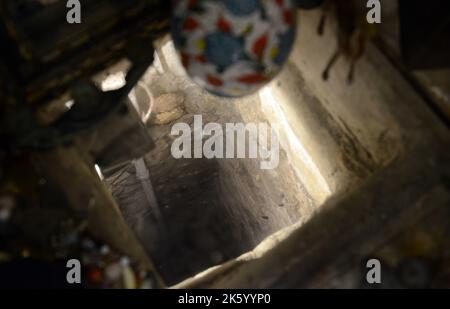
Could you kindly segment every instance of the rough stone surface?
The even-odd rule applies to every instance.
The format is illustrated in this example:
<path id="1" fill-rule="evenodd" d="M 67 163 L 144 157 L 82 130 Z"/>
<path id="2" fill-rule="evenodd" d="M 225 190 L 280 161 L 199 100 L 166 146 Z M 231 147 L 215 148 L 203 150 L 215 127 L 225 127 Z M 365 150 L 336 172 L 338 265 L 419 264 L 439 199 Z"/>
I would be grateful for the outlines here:
<path id="1" fill-rule="evenodd" d="M 172 122 L 177 120 L 183 116 L 184 112 L 184 95 L 181 93 L 165 93 L 167 94 L 160 95 L 155 101 L 153 105 L 151 118 L 150 119 L 150 123 L 156 125 L 161 125 L 168 124 Z"/>
<path id="2" fill-rule="evenodd" d="M 166 228 L 146 231 L 129 220 L 163 277 L 170 284 L 174 284 L 207 268 L 229 260 L 251 250 L 275 232 L 294 226 L 299 228 L 319 211 L 326 201 L 336 194 L 342 196 L 356 190 L 380 171 L 393 164 L 418 147 L 428 148 L 432 130 L 424 130 L 435 118 L 423 107 L 423 101 L 399 73 L 379 51 L 370 44 L 366 55 L 358 62 L 354 85 L 348 85 L 345 78 L 349 64 L 344 61 L 338 62 L 327 83 L 322 80 L 322 71 L 331 55 L 335 40 L 333 32 L 328 30 L 324 37 L 317 37 L 316 28 L 320 17 L 318 12 L 302 13 L 298 42 L 285 69 L 273 83 L 258 94 L 235 100 L 219 98 L 204 91 L 187 78 L 181 69 L 170 42 L 158 48 L 159 58 L 143 79 L 153 95 L 165 104 L 155 107 L 155 115 L 170 115 L 157 125 L 154 121 L 148 129 L 155 140 L 156 148 L 145 156 Z M 232 123 L 265 122 L 278 130 L 281 146 L 279 167 L 265 172 L 259 169 L 259 160 L 239 159 L 216 160 L 196 159 L 175 160 L 170 153 L 170 148 L 175 137 L 170 135 L 172 125 L 177 122 L 184 122 L 192 126 L 196 114 L 203 115 L 203 122 Z M 143 201 L 136 194 L 133 201 L 118 201 L 122 208 L 131 209 Z M 159 223 L 150 215 L 144 225 L 156 227 Z M 176 97 L 180 93 L 184 96 L 182 112 L 180 105 L 181 100 Z M 442 128 L 437 125 L 432 129 L 442 133 Z M 275 253 L 269 257 L 277 260 Z M 306 250 L 311 243 L 302 246 Z"/>

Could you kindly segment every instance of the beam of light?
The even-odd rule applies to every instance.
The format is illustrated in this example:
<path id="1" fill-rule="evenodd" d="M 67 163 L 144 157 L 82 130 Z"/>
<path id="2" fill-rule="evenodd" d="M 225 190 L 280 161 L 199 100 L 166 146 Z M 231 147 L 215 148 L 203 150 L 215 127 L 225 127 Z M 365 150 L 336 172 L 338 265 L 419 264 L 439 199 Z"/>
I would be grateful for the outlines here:
<path id="1" fill-rule="evenodd" d="M 100 168 L 96 163 L 95 165 L 95 169 L 100 179 L 103 180 L 104 178 L 104 177 Z"/>
<path id="2" fill-rule="evenodd" d="M 125 74 L 124 72 L 120 72 L 110 75 L 102 82 L 101 87 L 102 91 L 106 92 L 120 89 L 121 88 L 126 85 L 126 81 Z"/>
<path id="3" fill-rule="evenodd" d="M 74 100 L 70 100 L 66 102 L 65 103 L 65 107 L 69 110 L 73 107 L 74 103 Z"/>
<path id="4" fill-rule="evenodd" d="M 280 105 L 282 100 L 276 100 L 273 93 L 272 86 L 268 85 L 262 89 L 259 94 L 261 102 L 264 106 L 265 110 L 270 110 L 275 118 L 278 126 L 279 132 L 282 132 L 286 135 L 288 143 L 287 148 L 292 151 L 286 153 L 288 156 L 295 154 L 305 165 L 308 170 L 313 174 L 317 184 L 319 184 L 322 195 L 327 196 L 331 194 L 330 188 L 313 159 L 301 141 L 297 136 L 290 125 Z M 299 173 L 295 167 L 296 174 L 303 180 L 311 183 L 311 180 L 300 177 Z"/>

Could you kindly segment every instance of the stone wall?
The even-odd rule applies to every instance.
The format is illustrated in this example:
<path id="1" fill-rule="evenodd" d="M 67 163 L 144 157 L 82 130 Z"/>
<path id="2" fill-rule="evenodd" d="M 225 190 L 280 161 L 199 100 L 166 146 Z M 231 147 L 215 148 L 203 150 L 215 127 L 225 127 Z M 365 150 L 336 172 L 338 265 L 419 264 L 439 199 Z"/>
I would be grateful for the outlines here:
<path id="1" fill-rule="evenodd" d="M 225 262 L 253 249 L 266 238 L 281 230 L 276 239 L 286 237 L 292 230 L 310 220 L 330 197 L 356 190 L 375 174 L 403 157 L 417 147 L 426 147 L 426 141 L 430 139 L 430 131 L 422 129 L 432 117 L 430 112 L 423 108 L 423 101 L 382 54 L 370 44 L 366 54 L 357 65 L 354 84 L 348 85 L 346 78 L 349 64 L 344 60 L 338 62 L 327 82 L 322 80 L 322 72 L 335 47 L 335 33 L 327 29 L 325 36 L 319 37 L 316 31 L 320 12 L 301 12 L 297 44 L 285 69 L 270 85 L 254 95 L 235 100 L 219 98 L 205 92 L 187 78 L 168 38 L 158 43 L 156 60 L 142 81 L 154 98 L 148 127 L 157 147 L 145 156 L 162 215 L 164 228 L 151 214 L 144 224 L 134 224 L 133 216 L 139 216 L 132 206 L 143 201 L 136 193 L 133 203 L 118 200 L 129 221 L 166 281 L 171 285 L 210 267 Z M 203 115 L 203 123 L 267 123 L 277 130 L 280 143 L 280 162 L 277 169 L 264 171 L 259 168 L 259 160 L 243 159 L 212 160 L 202 159 L 174 159 L 169 151 L 175 137 L 170 135 L 172 124 L 184 121 L 192 126 L 194 115 Z"/>

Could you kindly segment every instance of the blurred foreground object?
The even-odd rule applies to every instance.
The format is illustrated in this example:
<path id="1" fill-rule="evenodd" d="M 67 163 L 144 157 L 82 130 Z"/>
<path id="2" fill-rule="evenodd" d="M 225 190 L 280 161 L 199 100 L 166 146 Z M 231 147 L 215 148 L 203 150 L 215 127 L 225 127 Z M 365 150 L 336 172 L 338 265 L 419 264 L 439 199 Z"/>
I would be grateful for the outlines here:
<path id="1" fill-rule="evenodd" d="M 140 273 L 147 272 L 154 282 L 144 284 L 150 287 L 160 287 L 163 283 L 154 271 L 152 263 L 125 222 L 114 200 L 93 168 L 98 161 L 103 167 L 110 167 L 138 157 L 153 147 L 152 141 L 127 97 L 153 61 L 153 41 L 168 32 L 170 13 L 168 1 L 150 0 L 117 1 L 113 0 L 83 0 L 83 23 L 69 25 L 66 20 L 66 1 L 19 0 L 0 2 L 0 40 L 2 44 L 0 71 L 0 194 L 1 198 L 0 259 L 10 264 L 23 258 L 30 258 L 38 264 L 57 265 L 61 259 L 85 256 L 87 249 L 81 245 L 84 234 L 96 240 L 100 247 L 107 244 L 118 258 L 127 256 L 130 262 L 123 266 L 127 274 L 126 287 L 139 287 L 138 283 L 131 283 L 132 272 L 145 279 Z M 99 75 L 106 74 L 118 63 L 124 63 L 124 82 L 113 89 L 103 89 Z M 100 270 L 110 274 L 115 272 L 104 270 L 102 261 Z"/>
<path id="2" fill-rule="evenodd" d="M 202 87 L 215 94 L 227 97 L 239 97 L 253 93 L 272 80 L 287 60 L 295 40 L 296 16 L 293 3 L 289 0 L 281 1 L 270 0 L 266 1 L 251 0 L 245 1 L 221 0 L 205 1 L 194 1 L 180 0 L 174 2 L 172 35 L 183 64 L 189 76 Z"/>

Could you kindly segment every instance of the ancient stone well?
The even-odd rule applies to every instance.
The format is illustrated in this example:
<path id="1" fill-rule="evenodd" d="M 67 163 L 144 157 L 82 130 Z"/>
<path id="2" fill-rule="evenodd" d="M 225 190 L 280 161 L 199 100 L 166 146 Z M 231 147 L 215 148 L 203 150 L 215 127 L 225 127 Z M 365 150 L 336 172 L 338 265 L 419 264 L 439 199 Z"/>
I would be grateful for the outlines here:
<path id="1" fill-rule="evenodd" d="M 133 164 L 128 165 L 106 179 L 125 217 L 168 284 L 175 284 L 210 267 L 221 264 L 252 250 L 266 238 L 279 231 L 289 232 L 311 218 L 325 201 L 334 195 L 355 189 L 375 173 L 406 153 L 410 147 L 421 140 L 420 120 L 413 115 L 413 106 L 421 104 L 420 99 L 389 62 L 377 49 L 369 47 L 366 55 L 358 64 L 354 85 L 348 85 L 345 78 L 349 65 L 343 61 L 337 64 L 328 83 L 322 80 L 322 71 L 332 52 L 328 46 L 335 44 L 334 33 L 328 33 L 323 37 L 317 37 L 315 28 L 320 17 L 315 13 L 304 13 L 296 46 L 287 65 L 277 79 L 254 95 L 236 100 L 219 98 L 207 93 L 195 84 L 185 74 L 169 38 L 158 44 L 154 66 L 147 72 L 135 94 L 136 105 L 140 108 L 156 147 Z M 261 169 L 262 158 L 250 159 L 175 159 L 171 152 L 172 145 L 178 137 L 171 134 L 175 124 L 186 123 L 192 128 L 191 144 L 195 146 L 195 116 L 202 116 L 203 125 L 214 122 L 224 127 L 227 123 L 266 124 L 277 132 L 280 147 L 278 167 L 270 170 Z M 407 107 L 398 102 L 409 102 Z"/>

